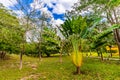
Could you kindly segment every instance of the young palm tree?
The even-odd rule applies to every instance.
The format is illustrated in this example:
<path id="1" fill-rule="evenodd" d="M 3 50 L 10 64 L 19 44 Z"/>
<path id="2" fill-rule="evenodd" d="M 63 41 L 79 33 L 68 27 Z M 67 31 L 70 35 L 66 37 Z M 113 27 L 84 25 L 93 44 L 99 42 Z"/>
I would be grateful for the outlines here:
<path id="1" fill-rule="evenodd" d="M 88 31 L 88 29 L 86 21 L 86 17 L 83 18 L 82 16 L 80 16 L 76 17 L 69 18 L 63 23 L 65 24 L 60 25 L 63 27 L 59 28 L 59 29 L 65 38 L 69 40 L 72 45 L 73 49 L 71 53 L 72 55 L 72 60 L 74 64 L 76 67 L 76 73 L 79 74 L 80 74 L 80 68 L 82 64 L 82 50 L 81 52 L 82 44 L 82 39 L 84 39 L 85 38 Z"/>

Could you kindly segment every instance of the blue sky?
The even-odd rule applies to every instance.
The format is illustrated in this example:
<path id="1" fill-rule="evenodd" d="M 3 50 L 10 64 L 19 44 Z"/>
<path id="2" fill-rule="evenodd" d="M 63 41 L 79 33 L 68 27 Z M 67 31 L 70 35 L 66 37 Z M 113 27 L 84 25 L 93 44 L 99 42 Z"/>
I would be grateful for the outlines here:
<path id="1" fill-rule="evenodd" d="M 40 11 L 45 13 L 49 16 L 52 16 L 52 22 L 56 25 L 62 24 L 64 21 L 64 15 L 66 10 L 70 10 L 73 8 L 71 8 L 75 2 L 79 1 L 77 0 L 19 0 L 23 3 L 22 4 L 26 6 L 27 5 L 29 5 L 29 9 L 35 8 L 40 10 Z M 22 12 L 14 7 L 17 6 L 19 9 L 19 4 L 15 1 L 17 0 L 0 0 L 0 4 L 1 3 L 6 7 L 10 9 L 14 10 L 14 12 L 15 12 L 20 16 L 24 15 L 25 13 L 26 12 Z M 42 5 L 38 4 L 38 2 L 42 2 Z"/>

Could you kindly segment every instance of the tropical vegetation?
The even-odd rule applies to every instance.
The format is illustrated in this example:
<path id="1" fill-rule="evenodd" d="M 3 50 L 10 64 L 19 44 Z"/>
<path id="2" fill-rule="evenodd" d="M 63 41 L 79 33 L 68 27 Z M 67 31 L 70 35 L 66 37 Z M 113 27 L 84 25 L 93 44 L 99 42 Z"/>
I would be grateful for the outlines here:
<path id="1" fill-rule="evenodd" d="M 120 26 L 119 21 L 120 21 L 119 17 L 120 17 L 119 11 L 120 1 L 118 0 L 83 0 L 85 1 L 78 0 L 73 7 L 72 11 L 66 11 L 64 23 L 63 24 L 54 26 L 50 23 L 51 17 L 44 13 L 42 13 L 36 9 L 28 11 L 22 8 L 25 7 L 17 0 L 20 3 L 21 11 L 24 10 L 26 14 L 21 18 L 17 16 L 14 12 L 6 8 L 0 3 L 0 80 L 14 80 L 18 79 L 23 80 L 41 80 L 39 79 L 48 80 L 64 80 L 68 79 L 79 80 L 89 80 L 93 79 L 98 80 L 120 80 L 120 67 L 119 69 L 120 61 Z M 74 73 L 74 68 L 76 70 Z M 28 6 L 27 5 L 25 6 L 29 8 Z M 41 5 L 42 3 L 38 4 Z"/>

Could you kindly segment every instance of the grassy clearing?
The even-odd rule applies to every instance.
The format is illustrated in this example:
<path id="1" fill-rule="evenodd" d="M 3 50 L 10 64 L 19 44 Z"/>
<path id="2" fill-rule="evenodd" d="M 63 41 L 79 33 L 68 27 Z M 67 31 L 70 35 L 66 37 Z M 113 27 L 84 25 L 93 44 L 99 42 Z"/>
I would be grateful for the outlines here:
<path id="1" fill-rule="evenodd" d="M 82 74 L 78 75 L 73 75 L 73 71 L 74 72 L 76 68 L 75 67 L 71 62 L 70 58 L 68 56 L 64 56 L 63 59 L 63 63 L 59 63 L 59 58 L 57 57 L 44 58 L 43 57 L 42 62 L 39 62 L 37 58 L 33 58 L 25 56 L 22 58 L 24 59 L 23 64 L 23 68 L 20 72 L 19 67 L 19 61 L 18 56 L 14 55 L 12 55 L 12 58 L 10 60 L 0 61 L 0 80 L 120 80 L 120 64 L 118 64 L 118 61 L 108 61 L 102 62 L 98 59 L 88 58 L 84 58 L 84 62 L 82 67 L 81 68 Z M 35 68 L 35 69 L 33 68 L 34 66 Z"/>

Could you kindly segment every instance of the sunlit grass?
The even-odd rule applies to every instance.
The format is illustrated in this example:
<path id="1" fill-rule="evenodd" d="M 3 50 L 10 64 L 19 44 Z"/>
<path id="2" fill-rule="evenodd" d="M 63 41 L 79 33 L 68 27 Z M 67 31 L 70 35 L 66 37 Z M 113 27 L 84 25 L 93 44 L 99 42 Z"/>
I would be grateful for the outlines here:
<path id="1" fill-rule="evenodd" d="M 83 52 L 83 56 L 94 57 L 98 57 L 98 54 L 95 52 Z M 118 52 L 116 53 L 112 53 L 112 57 L 114 58 L 118 58 L 119 57 L 119 53 Z M 111 55 L 109 54 L 111 53 L 107 53 L 106 52 L 102 53 L 104 55 L 102 56 L 106 58 Z"/>
<path id="2" fill-rule="evenodd" d="M 82 74 L 78 75 L 73 75 L 74 70 L 75 72 L 76 67 L 73 65 L 71 60 L 69 56 L 63 56 L 63 63 L 60 63 L 59 61 L 59 57 L 55 57 L 45 58 L 42 59 L 42 63 L 41 61 L 40 63 L 38 58 L 29 57 L 25 56 L 23 58 L 23 68 L 20 72 L 19 67 L 19 56 L 17 55 L 12 55 L 11 59 L 9 60 L 4 60 L 6 61 L 1 60 L 0 63 L 0 80 L 18 80 L 22 79 L 31 80 L 120 80 L 120 63 L 119 65 L 118 61 L 106 61 L 102 62 L 98 59 L 91 58 L 87 57 L 84 57 L 83 64 L 81 68 Z M 32 65 L 36 65 L 36 69 L 33 69 Z"/>

